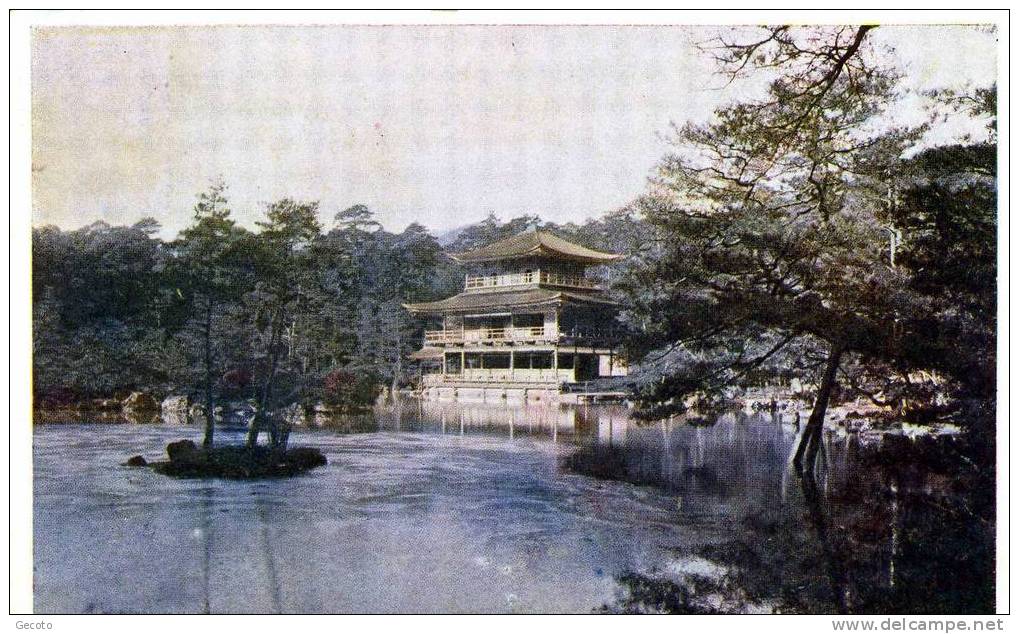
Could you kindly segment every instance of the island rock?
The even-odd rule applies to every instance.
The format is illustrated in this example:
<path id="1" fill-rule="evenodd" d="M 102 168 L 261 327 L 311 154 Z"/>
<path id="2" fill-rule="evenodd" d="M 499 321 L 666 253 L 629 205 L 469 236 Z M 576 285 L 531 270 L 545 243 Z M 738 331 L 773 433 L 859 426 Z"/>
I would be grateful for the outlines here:
<path id="1" fill-rule="evenodd" d="M 160 409 L 160 405 L 151 395 L 141 392 L 132 392 L 122 403 L 122 407 L 126 410 L 138 412 L 158 412 Z"/>
<path id="2" fill-rule="evenodd" d="M 189 420 L 188 396 L 178 395 L 173 395 L 165 398 L 161 404 L 161 414 L 163 421 L 169 424 L 187 424 Z"/>

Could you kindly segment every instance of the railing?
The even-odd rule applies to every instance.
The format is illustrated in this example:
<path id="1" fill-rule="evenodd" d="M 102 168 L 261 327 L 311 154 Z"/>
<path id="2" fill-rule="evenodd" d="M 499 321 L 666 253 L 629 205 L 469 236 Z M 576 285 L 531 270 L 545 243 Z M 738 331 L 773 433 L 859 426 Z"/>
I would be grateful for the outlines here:
<path id="1" fill-rule="evenodd" d="M 424 331 L 425 344 L 435 344 L 454 343 L 462 341 L 462 334 L 458 331 L 449 331 L 440 330 L 436 331 Z"/>
<path id="2" fill-rule="evenodd" d="M 595 290 L 600 288 L 597 283 L 584 277 L 548 272 L 540 272 L 541 283 L 549 285 Z"/>
<path id="3" fill-rule="evenodd" d="M 452 382 L 468 382 L 475 383 L 498 382 L 521 383 L 536 382 L 561 384 L 574 382 L 575 378 L 574 369 L 526 369 L 467 369 L 459 373 L 439 373 L 427 374 L 423 376 L 423 384 L 428 385 L 439 385 Z"/>
<path id="4" fill-rule="evenodd" d="M 599 287 L 595 282 L 584 277 L 550 272 L 539 271 L 535 271 L 487 276 L 465 276 L 465 290 L 474 290 L 501 287 L 527 285 L 542 283 L 548 285 L 588 289 L 598 289 Z"/>
<path id="5" fill-rule="evenodd" d="M 622 337 L 623 331 L 613 328 L 601 328 L 577 327 L 556 332 L 553 328 L 546 329 L 542 326 L 530 327 L 485 328 L 479 329 L 425 331 L 425 345 L 472 343 L 539 341 L 547 342 L 562 341 L 615 342 Z"/>
<path id="6" fill-rule="evenodd" d="M 567 340 L 594 341 L 617 341 L 623 338 L 625 331 L 619 328 L 611 327 L 574 326 L 560 331 L 560 340 Z"/>
<path id="7" fill-rule="evenodd" d="M 556 338 L 551 329 L 547 331 L 543 326 L 529 327 L 490 328 L 463 330 L 447 330 L 425 331 L 425 344 L 461 343 L 470 342 L 545 341 L 550 341 Z"/>
<path id="8" fill-rule="evenodd" d="M 468 290 L 507 286 L 526 285 L 537 283 L 540 277 L 540 271 L 531 272 L 485 276 L 473 276 L 469 275 L 465 276 L 465 289 Z"/>

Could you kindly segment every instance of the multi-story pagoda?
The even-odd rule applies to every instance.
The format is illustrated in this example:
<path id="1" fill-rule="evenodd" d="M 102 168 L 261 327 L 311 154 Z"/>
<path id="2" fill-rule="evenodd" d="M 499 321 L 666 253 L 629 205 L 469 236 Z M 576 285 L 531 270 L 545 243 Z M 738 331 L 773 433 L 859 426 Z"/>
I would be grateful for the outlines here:
<path id="1" fill-rule="evenodd" d="M 404 305 L 412 314 L 428 318 L 422 350 L 413 355 L 429 370 L 421 377 L 426 395 L 449 396 L 526 396 L 558 393 L 563 388 L 605 377 L 626 375 L 626 368 L 617 355 L 613 324 L 618 307 L 593 280 L 584 275 L 589 266 L 607 264 L 621 257 L 575 244 L 547 231 L 533 229 L 468 252 L 447 254 L 456 262 L 471 267 L 465 278 L 464 291 L 444 300 Z"/>

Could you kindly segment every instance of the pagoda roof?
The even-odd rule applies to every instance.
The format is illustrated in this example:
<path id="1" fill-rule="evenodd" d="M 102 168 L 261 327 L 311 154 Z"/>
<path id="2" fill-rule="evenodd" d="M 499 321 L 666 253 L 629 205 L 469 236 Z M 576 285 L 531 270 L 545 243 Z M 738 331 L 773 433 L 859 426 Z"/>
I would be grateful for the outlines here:
<path id="1" fill-rule="evenodd" d="M 621 255 L 597 251 L 571 242 L 549 231 L 536 229 L 530 229 L 521 233 L 466 252 L 447 254 L 454 260 L 461 263 L 477 263 L 532 256 L 543 256 L 569 260 L 590 264 L 603 264 L 619 259 Z"/>
<path id="2" fill-rule="evenodd" d="M 409 304 L 403 306 L 413 314 L 463 314 L 479 312 L 504 311 L 536 307 L 541 307 L 558 303 L 568 303 L 614 306 L 618 304 L 604 297 L 600 292 L 565 291 L 538 288 L 513 291 L 477 293 L 466 292 L 438 301 Z"/>

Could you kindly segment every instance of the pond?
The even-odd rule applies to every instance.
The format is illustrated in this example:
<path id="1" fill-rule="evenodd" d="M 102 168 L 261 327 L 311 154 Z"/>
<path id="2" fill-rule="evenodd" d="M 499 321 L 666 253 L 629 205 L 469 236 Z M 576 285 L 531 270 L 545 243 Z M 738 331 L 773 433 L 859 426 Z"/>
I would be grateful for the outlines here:
<path id="1" fill-rule="evenodd" d="M 253 482 L 175 479 L 118 465 L 134 454 L 157 458 L 172 439 L 201 439 L 199 427 L 162 424 L 39 424 L 34 431 L 34 598 L 37 613 L 164 613 L 541 612 L 993 612 L 993 497 L 953 461 L 953 440 L 867 444 L 851 435 L 830 435 L 817 485 L 804 486 L 788 465 L 798 432 L 794 425 L 766 415 L 725 414 L 712 426 L 692 426 L 680 420 L 637 425 L 623 406 L 475 404 L 408 400 L 382 407 L 356 428 L 296 430 L 290 444 L 319 446 L 330 464 L 295 479 Z M 243 430 L 221 429 L 217 442 L 242 442 Z"/>

